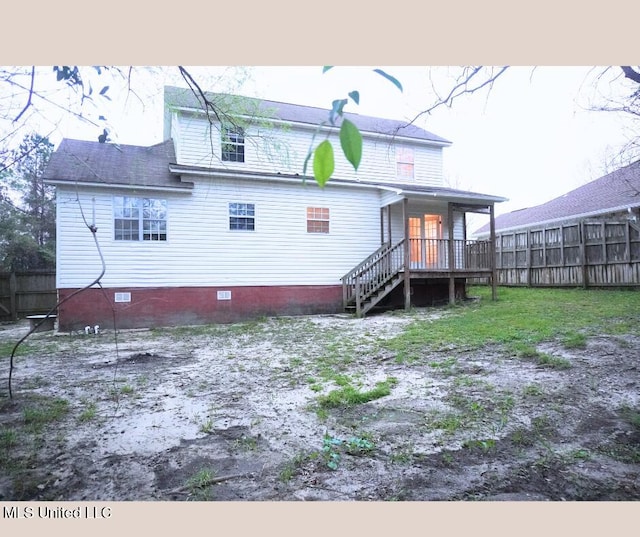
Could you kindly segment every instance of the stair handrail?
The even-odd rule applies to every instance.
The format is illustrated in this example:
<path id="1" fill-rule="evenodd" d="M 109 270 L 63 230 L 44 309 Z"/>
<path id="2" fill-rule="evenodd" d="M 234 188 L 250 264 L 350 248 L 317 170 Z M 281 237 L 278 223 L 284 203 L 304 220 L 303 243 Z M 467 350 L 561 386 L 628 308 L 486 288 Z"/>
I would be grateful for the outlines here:
<path id="1" fill-rule="evenodd" d="M 386 243 L 379 248 L 345 275 L 342 279 L 343 287 L 343 301 L 345 306 L 355 298 L 357 304 L 364 301 L 379 289 L 391 278 L 404 268 L 404 254 L 400 258 L 400 262 L 391 267 L 393 260 L 392 256 L 395 251 L 404 247 L 404 238 L 397 243 L 393 245 Z M 386 271 L 383 271 L 383 278 L 366 278 L 367 272 L 378 271 L 383 262 L 390 263 Z"/>

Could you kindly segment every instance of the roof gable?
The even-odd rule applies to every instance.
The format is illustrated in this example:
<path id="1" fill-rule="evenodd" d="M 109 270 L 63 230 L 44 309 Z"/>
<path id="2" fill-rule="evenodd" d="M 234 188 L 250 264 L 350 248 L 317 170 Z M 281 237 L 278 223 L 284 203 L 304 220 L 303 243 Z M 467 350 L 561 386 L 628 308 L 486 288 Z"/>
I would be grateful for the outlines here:
<path id="1" fill-rule="evenodd" d="M 328 110 L 321 108 L 225 94 L 205 92 L 208 99 L 215 103 L 219 103 L 221 107 L 230 109 L 237 108 L 241 115 L 255 116 L 312 126 L 317 126 L 326 121 L 328 117 Z M 422 141 L 435 143 L 439 145 L 451 145 L 450 141 L 414 125 L 408 125 L 406 121 L 393 120 L 345 112 L 344 117 L 350 120 L 364 133 L 380 134 L 390 136 L 400 136 Z M 167 86 L 165 90 L 165 106 L 198 110 L 203 110 L 203 104 L 190 89 Z"/>
<path id="2" fill-rule="evenodd" d="M 538 206 L 515 211 L 498 216 L 495 220 L 496 231 L 527 227 L 545 223 L 598 215 L 627 208 L 640 206 L 640 160 L 575 189 L 563 195 Z M 486 225 L 476 231 L 476 234 L 484 234 L 489 232 L 489 226 Z"/>

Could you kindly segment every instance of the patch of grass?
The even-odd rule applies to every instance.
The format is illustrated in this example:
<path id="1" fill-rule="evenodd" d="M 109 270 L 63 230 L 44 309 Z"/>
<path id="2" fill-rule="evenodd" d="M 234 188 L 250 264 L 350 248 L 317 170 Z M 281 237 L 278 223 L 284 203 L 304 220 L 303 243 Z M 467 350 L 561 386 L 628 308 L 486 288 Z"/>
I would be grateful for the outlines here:
<path id="1" fill-rule="evenodd" d="M 511 441 L 516 445 L 526 447 L 534 445 L 536 440 L 536 435 L 528 429 L 524 428 L 520 428 L 513 431 L 510 436 Z"/>
<path id="2" fill-rule="evenodd" d="M 629 464 L 636 464 L 640 463 L 640 446 L 636 445 L 622 444 L 608 444 L 610 445 L 600 446 L 597 451 L 600 453 L 617 461 Z"/>
<path id="3" fill-rule="evenodd" d="M 291 460 L 284 464 L 279 473 L 279 480 L 284 483 L 289 482 L 306 462 L 318 458 L 318 452 L 314 452 L 310 454 L 299 453 L 294 456 Z"/>
<path id="4" fill-rule="evenodd" d="M 15 353 L 14 358 L 23 356 L 28 355 L 34 353 L 37 349 L 37 343 L 30 342 L 26 341 L 19 346 Z M 0 356 L 4 356 L 9 357 L 11 354 L 16 344 L 16 341 L 4 341 L 0 343 Z"/>
<path id="5" fill-rule="evenodd" d="M 397 384 L 397 379 L 390 377 L 387 380 L 376 383 L 375 387 L 370 390 L 362 391 L 350 384 L 343 385 L 340 389 L 334 390 L 325 395 L 318 398 L 319 408 L 334 408 L 361 404 L 387 396 L 391 393 L 391 388 Z"/>
<path id="6" fill-rule="evenodd" d="M 572 451 L 567 454 L 567 457 L 571 459 L 585 461 L 583 460 L 588 460 L 591 458 L 591 454 L 589 450 L 585 449 L 577 449 Z"/>
<path id="7" fill-rule="evenodd" d="M 45 425 L 59 420 L 67 414 L 69 410 L 69 403 L 64 399 L 59 398 L 51 399 L 42 398 L 36 405 L 25 407 L 23 413 L 24 423 L 38 433 Z"/>
<path id="8" fill-rule="evenodd" d="M 439 429 L 443 430 L 446 434 L 452 434 L 461 429 L 464 425 L 464 421 L 462 417 L 458 414 L 454 413 L 447 413 L 433 419 L 429 421 L 428 425 L 434 429 Z"/>
<path id="9" fill-rule="evenodd" d="M 567 349 L 585 349 L 587 345 L 587 338 L 585 334 L 577 332 L 569 332 L 562 337 L 562 342 L 563 346 Z"/>
<path id="10" fill-rule="evenodd" d="M 453 381 L 453 386 L 456 388 L 469 387 L 477 385 L 481 383 L 482 381 L 478 379 L 472 377 L 468 375 L 458 375 Z"/>
<path id="11" fill-rule="evenodd" d="M 479 296 L 480 300 L 448 308 L 449 314 L 438 319 L 414 322 L 401 334 L 380 344 L 396 354 L 398 361 L 415 361 L 431 351 L 462 347 L 470 350 L 484 348 L 491 345 L 503 345 L 509 352 L 522 353 L 542 342 L 567 336 L 571 340 L 576 340 L 575 334 L 583 334 L 585 338 L 591 333 L 599 331 L 611 334 L 626 333 L 640 333 L 640 292 L 611 290 L 498 288 L 498 301 L 491 301 L 491 289 L 487 287 L 473 287 L 472 293 Z"/>
<path id="12" fill-rule="evenodd" d="M 524 387 L 522 391 L 523 395 L 533 397 L 538 397 L 543 395 L 544 393 L 543 389 L 537 384 L 529 384 Z"/>
<path id="13" fill-rule="evenodd" d="M 559 369 L 568 369 L 572 367 L 571 362 L 564 358 L 551 355 L 544 353 L 539 353 L 537 357 L 536 361 L 540 366 L 548 368 Z"/>
<path id="14" fill-rule="evenodd" d="M 441 459 L 444 465 L 448 466 L 452 466 L 454 462 L 454 458 L 452 454 L 449 452 L 443 452 L 441 456 Z"/>
<path id="15" fill-rule="evenodd" d="M 206 434 L 210 434 L 213 430 L 213 419 L 209 418 L 201 424 L 199 430 L 204 433 Z"/>
<path id="16" fill-rule="evenodd" d="M 91 421 L 95 419 L 97 415 L 97 405 L 93 402 L 89 402 L 79 416 L 77 420 L 81 423 L 85 423 Z"/>
<path id="17" fill-rule="evenodd" d="M 408 465 L 412 463 L 414 455 L 414 447 L 412 443 L 392 453 L 389 458 L 390 462 L 394 464 L 404 465 Z"/>
<path id="18" fill-rule="evenodd" d="M 540 354 L 535 345 L 525 342 L 516 342 L 511 346 L 511 350 L 515 353 L 517 357 L 526 359 L 527 358 L 537 358 Z"/>
<path id="19" fill-rule="evenodd" d="M 7 452 L 11 448 L 17 444 L 18 436 L 17 432 L 13 429 L 3 427 L 0 431 L 0 452 Z"/>
<path id="20" fill-rule="evenodd" d="M 202 468 L 195 474 L 188 479 L 185 486 L 189 491 L 192 498 L 196 500 L 204 500 L 209 499 L 209 487 L 213 484 L 215 476 L 215 472 L 208 468 Z"/>
<path id="21" fill-rule="evenodd" d="M 456 357 L 449 357 L 440 361 L 432 361 L 428 363 L 430 367 L 439 371 L 443 374 L 447 376 L 453 375 L 458 361 Z"/>
<path id="22" fill-rule="evenodd" d="M 620 408 L 619 413 L 621 417 L 636 429 L 640 430 L 640 410 L 632 408 L 628 406 L 624 406 Z"/>
<path id="23" fill-rule="evenodd" d="M 234 445 L 236 449 L 247 451 L 257 451 L 258 442 L 256 438 L 244 435 L 236 440 L 235 439 Z"/>
<path id="24" fill-rule="evenodd" d="M 496 443 L 495 439 L 474 439 L 470 440 L 463 441 L 462 447 L 468 449 L 478 449 L 486 453 L 487 452 L 492 450 L 496 448 Z"/>

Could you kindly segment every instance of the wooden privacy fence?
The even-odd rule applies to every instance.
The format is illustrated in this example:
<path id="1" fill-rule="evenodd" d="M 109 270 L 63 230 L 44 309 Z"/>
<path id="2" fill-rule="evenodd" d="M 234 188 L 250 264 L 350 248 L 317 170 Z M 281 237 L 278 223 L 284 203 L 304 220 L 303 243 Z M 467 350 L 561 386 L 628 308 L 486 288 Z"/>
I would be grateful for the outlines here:
<path id="1" fill-rule="evenodd" d="M 506 286 L 555 287 L 570 286 L 595 287 L 618 286 L 640 286 L 640 225 L 631 221 L 583 221 L 576 223 L 560 225 L 496 235 L 496 252 L 497 284 Z"/>
<path id="2" fill-rule="evenodd" d="M 55 277 L 55 271 L 30 271 L 26 272 L 0 273 L 0 321 L 13 321 L 30 314 L 39 314 L 48 312 L 57 303 L 57 295 Z"/>

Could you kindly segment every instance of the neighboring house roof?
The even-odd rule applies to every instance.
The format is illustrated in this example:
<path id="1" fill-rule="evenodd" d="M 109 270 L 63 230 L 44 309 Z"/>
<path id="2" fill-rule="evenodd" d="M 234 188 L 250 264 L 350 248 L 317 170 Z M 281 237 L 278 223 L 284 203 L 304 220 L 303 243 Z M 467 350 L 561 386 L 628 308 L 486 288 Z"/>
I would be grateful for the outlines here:
<path id="1" fill-rule="evenodd" d="M 169 172 L 169 164 L 176 160 L 173 142 L 170 140 L 148 147 L 67 139 L 63 139 L 59 147 L 52 155 L 45 171 L 44 178 L 48 183 L 101 184 L 112 186 L 163 188 L 186 190 L 193 188 L 193 184 L 181 182 L 180 178 Z"/>
<path id="2" fill-rule="evenodd" d="M 229 108 L 233 108 L 234 103 L 238 109 L 245 109 L 247 114 L 290 122 L 309 125 L 315 127 L 328 120 L 329 109 L 266 100 L 215 93 L 204 92 L 207 98 L 213 102 L 218 102 L 223 109 L 226 101 Z M 408 125 L 406 121 L 393 120 L 345 112 L 343 116 L 353 122 L 362 132 L 366 132 L 405 137 L 435 143 L 439 145 L 451 145 L 450 141 L 414 125 Z M 204 109 L 203 103 L 196 96 L 191 89 L 168 86 L 165 89 L 165 104 L 172 107 L 200 110 Z"/>
<path id="3" fill-rule="evenodd" d="M 640 206 L 640 160 L 573 190 L 559 197 L 540 205 L 511 212 L 496 217 L 495 222 L 496 231 L 504 231 L 521 228 L 526 228 L 544 224 L 589 217 L 621 211 Z M 485 225 L 476 231 L 476 235 L 489 234 L 489 225 Z"/>

